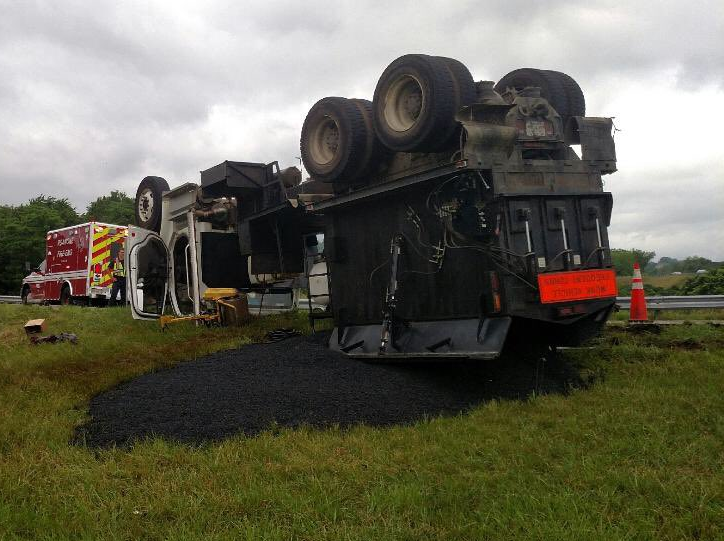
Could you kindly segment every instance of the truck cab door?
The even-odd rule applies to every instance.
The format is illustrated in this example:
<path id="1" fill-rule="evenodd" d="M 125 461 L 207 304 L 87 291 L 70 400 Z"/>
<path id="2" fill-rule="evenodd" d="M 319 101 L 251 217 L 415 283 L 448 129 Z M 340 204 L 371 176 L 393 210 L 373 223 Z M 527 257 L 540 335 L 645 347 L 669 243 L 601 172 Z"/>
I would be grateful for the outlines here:
<path id="1" fill-rule="evenodd" d="M 125 266 L 127 270 L 127 296 L 130 300 L 133 319 L 154 319 L 160 317 L 166 309 L 168 298 L 168 290 L 170 255 L 167 247 L 159 235 L 152 231 L 129 225 L 127 241 Z"/>
<path id="2" fill-rule="evenodd" d="M 28 289 L 28 301 L 33 303 L 37 302 L 41 302 L 45 300 L 46 260 L 43 260 L 37 267 L 31 270 L 30 274 L 23 279 L 23 288 L 24 290 L 26 285 Z"/>

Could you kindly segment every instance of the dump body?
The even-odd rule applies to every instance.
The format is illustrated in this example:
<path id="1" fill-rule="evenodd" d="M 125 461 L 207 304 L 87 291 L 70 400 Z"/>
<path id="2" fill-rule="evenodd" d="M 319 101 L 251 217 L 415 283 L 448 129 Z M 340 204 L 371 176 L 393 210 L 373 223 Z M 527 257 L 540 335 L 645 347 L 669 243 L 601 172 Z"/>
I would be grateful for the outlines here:
<path id="1" fill-rule="evenodd" d="M 546 345 L 576 345 L 599 331 L 614 306 L 616 291 L 607 233 L 612 207 L 612 194 L 603 191 L 602 174 L 615 170 L 615 154 L 602 152 L 601 147 L 610 148 L 610 119 L 590 119 L 604 128 L 595 140 L 588 140 L 581 159 L 564 139 L 563 127 L 554 111 L 545 119 L 509 118 L 504 125 L 489 122 L 496 115 L 511 115 L 510 107 L 494 110 L 478 104 L 464 122 L 467 138 L 459 156 L 397 156 L 391 163 L 423 164 L 406 176 L 404 169 L 366 181 L 367 186 L 311 206 L 325 217 L 327 256 L 336 329 L 330 346 L 351 355 L 362 357 L 460 356 L 485 358 L 498 356 L 509 332 Z M 519 98 L 513 110 L 542 100 Z M 577 119 L 583 126 L 589 119 Z"/>

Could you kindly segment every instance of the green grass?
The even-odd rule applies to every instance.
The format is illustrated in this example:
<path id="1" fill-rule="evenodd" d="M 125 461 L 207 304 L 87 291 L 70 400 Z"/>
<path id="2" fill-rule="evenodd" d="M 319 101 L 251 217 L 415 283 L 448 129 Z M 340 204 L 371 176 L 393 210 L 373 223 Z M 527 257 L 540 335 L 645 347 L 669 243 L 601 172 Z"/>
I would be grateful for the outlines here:
<path id="1" fill-rule="evenodd" d="M 93 394 L 133 375 L 260 338 L 268 328 L 305 324 L 303 317 L 292 315 L 256 322 L 248 329 L 199 329 L 184 324 L 162 334 L 154 323 L 134 322 L 122 309 L 96 309 L 0 306 L 0 539 L 567 539 L 724 539 L 724 331 L 708 325 L 665 328 L 660 335 L 639 335 L 612 328 L 592 349 L 566 353 L 580 370 L 606 374 L 594 387 L 564 396 L 540 396 L 524 401 L 493 401 L 462 415 L 429 419 L 409 427 L 312 430 L 271 430 L 255 438 L 235 437 L 220 443 L 191 447 L 159 440 L 139 442 L 130 449 L 93 450 L 68 444 L 75 427 L 86 418 L 88 400 Z M 81 343 L 32 346 L 25 339 L 21 324 L 34 317 L 46 317 L 50 332 L 77 332 Z"/>
<path id="2" fill-rule="evenodd" d="M 681 310 L 655 310 L 649 306 L 647 313 L 650 321 L 673 321 L 724 321 L 724 309 L 703 309 Z M 623 310 L 614 313 L 611 319 L 615 321 L 628 321 L 630 313 L 629 310 Z"/>

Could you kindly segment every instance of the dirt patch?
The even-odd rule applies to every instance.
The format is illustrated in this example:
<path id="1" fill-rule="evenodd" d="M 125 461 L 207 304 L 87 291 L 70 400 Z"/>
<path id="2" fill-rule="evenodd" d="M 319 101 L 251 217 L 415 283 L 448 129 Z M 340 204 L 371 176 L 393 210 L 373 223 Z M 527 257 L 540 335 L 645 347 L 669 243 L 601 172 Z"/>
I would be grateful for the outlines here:
<path id="1" fill-rule="evenodd" d="M 674 340 L 669 343 L 670 349 L 698 350 L 702 350 L 706 349 L 705 345 L 701 341 L 691 338 L 687 338 L 682 340 Z"/>
<path id="2" fill-rule="evenodd" d="M 591 382 L 580 377 L 577 371 L 562 361 L 532 362 L 507 358 L 492 361 L 403 364 L 371 364 L 349 359 L 326 348 L 327 335 L 318 334 L 308 337 L 296 337 L 276 343 L 248 345 L 236 350 L 225 351 L 136 378 L 93 398 L 90 403 L 90 421 L 77 429 L 74 442 L 94 446 L 125 445 L 137 439 L 156 435 L 183 442 L 199 442 L 221 439 L 240 432 L 252 436 L 272 426 L 291 427 L 306 425 L 317 427 L 338 426 L 345 427 L 361 423 L 376 426 L 412 423 L 425 417 L 458 413 L 490 399 L 522 399 L 533 393 L 563 393 Z"/>
<path id="3" fill-rule="evenodd" d="M 662 326 L 654 323 L 634 323 L 623 327 L 624 331 L 631 334 L 641 335 L 650 334 L 661 334 L 662 330 Z"/>

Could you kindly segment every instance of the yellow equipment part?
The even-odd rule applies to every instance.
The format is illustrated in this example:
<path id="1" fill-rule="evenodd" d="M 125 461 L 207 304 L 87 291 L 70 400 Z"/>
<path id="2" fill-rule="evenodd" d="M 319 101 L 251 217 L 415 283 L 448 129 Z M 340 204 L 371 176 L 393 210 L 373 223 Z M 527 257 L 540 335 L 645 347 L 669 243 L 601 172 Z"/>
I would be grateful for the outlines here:
<path id="1" fill-rule="evenodd" d="M 184 321 L 194 321 L 208 323 L 217 323 L 226 326 L 231 326 L 240 325 L 248 321 L 249 317 L 248 305 L 245 294 L 241 294 L 236 288 L 208 288 L 205 292 L 202 298 L 209 303 L 213 304 L 214 309 L 213 313 L 190 316 L 177 317 L 173 316 L 161 316 L 159 322 L 162 330 L 165 330 L 169 324 Z"/>
<path id="2" fill-rule="evenodd" d="M 198 321 L 211 323 L 212 322 L 219 322 L 220 318 L 218 313 L 213 314 L 205 314 L 199 315 L 178 317 L 172 316 L 162 316 L 158 319 L 162 330 L 165 330 L 169 324 L 184 321 Z"/>
<path id="3" fill-rule="evenodd" d="M 239 295 L 239 291 L 234 288 L 207 288 L 202 298 L 208 301 L 216 301 L 220 299 L 225 298 L 235 297 Z"/>

